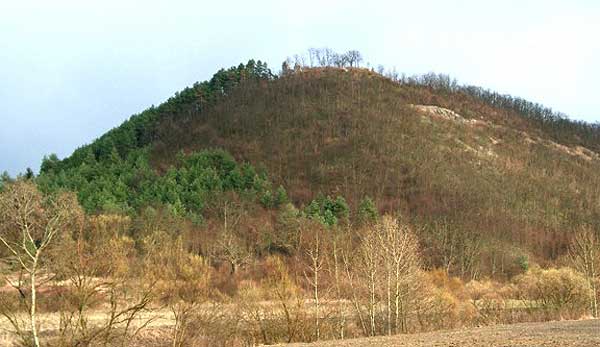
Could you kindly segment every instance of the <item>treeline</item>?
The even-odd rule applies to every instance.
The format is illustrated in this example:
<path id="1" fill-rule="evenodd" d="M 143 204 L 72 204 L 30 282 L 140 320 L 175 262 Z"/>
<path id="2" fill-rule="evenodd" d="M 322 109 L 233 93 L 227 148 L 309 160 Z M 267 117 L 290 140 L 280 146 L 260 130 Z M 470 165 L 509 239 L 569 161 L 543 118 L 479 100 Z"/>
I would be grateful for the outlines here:
<path id="1" fill-rule="evenodd" d="M 251 60 L 246 64 L 219 70 L 209 81 L 199 82 L 182 90 L 157 107 L 152 107 L 131 118 L 118 127 L 110 131 L 92 143 L 77 150 L 69 157 L 60 161 L 53 155 L 48 156 L 40 168 L 42 173 L 49 169 L 77 166 L 87 158 L 90 150 L 98 161 L 110 157 L 114 148 L 122 158 L 126 158 L 131 150 L 142 148 L 156 140 L 156 125 L 158 120 L 170 117 L 182 118 L 186 115 L 197 115 L 202 109 L 213 105 L 221 98 L 228 95 L 236 86 L 246 81 L 258 80 L 267 81 L 278 78 L 262 61 Z M 581 145 L 595 151 L 600 151 L 600 127 L 596 124 L 571 120 L 564 114 L 530 101 L 475 86 L 464 86 L 446 75 L 432 73 L 419 76 L 408 77 L 393 71 L 386 72 L 381 65 L 377 71 L 404 86 L 425 87 L 437 92 L 454 93 L 462 93 L 482 101 L 493 107 L 513 112 L 533 122 L 544 133 L 560 143 L 571 145 Z M 302 68 L 323 67 L 359 67 L 363 60 L 362 54 L 354 49 L 344 53 L 339 53 L 327 48 L 311 48 L 306 55 L 297 55 L 284 61 L 280 75 L 285 75 Z"/>
<path id="2" fill-rule="evenodd" d="M 329 48 L 310 48 L 308 51 L 308 55 L 301 55 L 297 54 L 293 56 L 293 58 L 288 57 L 282 64 L 281 76 L 288 74 L 293 70 L 298 70 L 307 67 L 311 68 L 316 67 L 335 67 L 340 68 L 351 67 L 359 67 L 363 60 L 362 54 L 356 50 L 350 50 L 344 53 L 339 53 Z"/>
<path id="3" fill-rule="evenodd" d="M 45 182 L 44 192 L 62 186 L 77 191 L 82 195 L 105 194 L 96 198 L 97 202 L 86 201 L 82 203 L 87 211 L 98 210 L 107 201 L 122 209 L 138 208 L 141 204 L 132 202 L 133 197 L 124 197 L 123 185 L 129 185 L 135 175 L 150 176 L 152 170 L 163 173 L 168 170 L 168 166 L 157 168 L 156 149 L 168 143 L 170 148 L 172 143 L 180 140 L 169 133 L 159 129 L 167 123 L 184 125 L 190 119 L 202 122 L 204 112 L 210 110 L 242 83 L 246 83 L 245 89 L 253 88 L 251 81 L 271 81 L 277 78 L 264 62 L 251 60 L 246 64 L 220 70 L 208 81 L 198 83 L 177 93 L 164 103 L 156 107 L 152 107 L 105 134 L 91 144 L 78 149 L 68 158 L 60 161 L 54 154 L 44 158 L 41 167 L 41 182 Z M 531 121 L 546 135 L 558 142 L 569 145 L 581 145 L 593 150 L 599 151 L 600 133 L 597 125 L 572 121 L 564 116 L 540 105 L 506 95 L 502 95 L 478 87 L 462 86 L 447 76 L 431 74 L 418 77 L 400 77 L 394 72 L 385 73 L 382 67 L 379 72 L 386 75 L 404 87 L 420 88 L 425 87 L 436 93 L 464 94 L 488 104 L 492 107 L 514 112 Z M 327 48 L 309 49 L 307 56 L 299 55 L 285 61 L 279 74 L 284 76 L 305 67 L 358 67 L 363 60 L 361 53 L 353 50 L 341 54 Z M 95 174 L 88 167 L 102 164 L 111 168 L 97 185 L 102 187 L 86 188 L 87 193 L 81 193 L 83 187 L 79 178 L 83 175 L 88 182 Z M 115 163 L 124 163 L 120 169 L 115 169 Z M 115 185 L 115 174 L 122 176 Z M 222 124 L 228 124 L 225 117 Z M 88 171 L 75 174 L 74 171 Z M 95 170 L 102 171 L 102 167 Z"/>
<path id="4" fill-rule="evenodd" d="M 476 86 L 458 84 L 456 80 L 446 75 L 432 73 L 421 76 L 411 77 L 401 76 L 391 73 L 386 74 L 402 85 L 427 87 L 437 92 L 456 93 L 462 93 L 482 101 L 493 107 L 512 112 L 528 120 L 545 135 L 557 142 L 567 145 L 578 145 L 583 146 L 596 152 L 600 152 L 600 124 L 574 120 L 570 119 L 566 114 L 555 111 L 538 103 L 531 102 L 524 99 L 506 94 L 501 94 L 491 90 Z"/>
<path id="5" fill-rule="evenodd" d="M 423 124 L 408 104 L 436 104 L 453 109 L 467 117 L 500 115 L 509 119 L 508 114 L 460 91 L 456 83 L 443 76 L 430 76 L 415 80 L 395 78 L 399 83 L 358 67 L 363 60 L 358 52 L 337 53 L 327 49 L 312 49 L 306 58 L 297 57 L 287 65 L 298 65 L 276 76 L 262 63 L 252 61 L 217 73 L 211 79 L 184 90 L 160 106 L 145 111 L 64 160 L 50 156 L 43 161 L 41 173 L 36 182 L 42 191 L 48 194 L 64 189 L 76 192 L 80 203 L 87 213 L 122 213 L 133 217 L 148 208 L 165 209 L 194 223 L 211 225 L 221 212 L 215 212 L 215 204 L 234 203 L 227 200 L 243 200 L 248 209 L 259 208 L 266 216 L 289 201 L 303 213 L 327 226 L 357 224 L 361 221 L 360 207 L 371 197 L 371 211 L 394 213 L 401 212 L 416 225 L 423 226 L 424 262 L 428 268 L 447 267 L 449 273 L 468 279 L 489 275 L 499 278 L 509 278 L 519 271 L 518 262 L 527 258 L 552 261 L 562 256 L 574 230 L 580 225 L 597 223 L 595 204 L 594 162 L 563 161 L 560 153 L 515 142 L 508 135 L 488 129 L 467 130 L 443 124 Z M 199 166 L 190 158 L 212 156 L 220 158 L 218 164 L 208 161 Z M 501 139 L 502 146 L 491 147 L 480 141 L 489 137 Z M 258 249 L 277 249 L 257 237 Z M 484 149 L 500 158 L 482 157 Z M 230 172 L 218 171 L 219 164 L 231 168 Z M 205 148 L 223 148 L 227 151 L 209 150 Z"/>

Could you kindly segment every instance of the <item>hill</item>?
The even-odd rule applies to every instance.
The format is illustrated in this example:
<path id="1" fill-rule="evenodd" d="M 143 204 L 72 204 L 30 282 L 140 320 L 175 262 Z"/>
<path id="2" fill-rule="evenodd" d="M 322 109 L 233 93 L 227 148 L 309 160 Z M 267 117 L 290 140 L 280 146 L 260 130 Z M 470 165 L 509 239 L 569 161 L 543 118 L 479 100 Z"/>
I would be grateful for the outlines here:
<path id="1" fill-rule="evenodd" d="M 47 193 L 63 187 L 78 191 L 80 202 L 89 213 L 105 211 L 135 213 L 146 206 L 165 206 L 175 213 L 201 223 L 221 216 L 212 207 L 216 197 L 228 192 L 238 196 L 251 196 L 255 218 L 268 218 L 289 200 L 306 212 L 313 204 L 324 219 L 328 209 L 339 225 L 347 214 L 349 225 L 358 224 L 360 202 L 373 201 L 380 213 L 399 213 L 409 219 L 419 233 L 429 268 L 445 267 L 455 274 L 470 278 L 483 275 L 512 276 L 527 260 L 544 263 L 558 259 L 565 251 L 573 231 L 584 225 L 599 226 L 599 170 L 600 132 L 596 126 L 570 120 L 538 105 L 473 87 L 458 86 L 445 76 L 428 75 L 418 78 L 393 78 L 362 68 L 298 67 L 275 76 L 262 62 L 252 62 L 218 72 L 211 80 L 188 87 L 160 106 L 149 108 L 62 161 L 52 155 L 44 160 L 38 183 Z"/>
<path id="2" fill-rule="evenodd" d="M 260 60 L 218 71 L 211 79 L 184 89 L 161 105 L 147 109 L 62 160 L 53 155 L 44 158 L 39 177 L 30 171 L 15 180 L 0 177 L 0 315 L 11 340 L 27 346 L 38 340 L 50 345 L 237 346 L 343 339 L 349 343 L 396 343 L 398 338 L 351 341 L 355 338 L 423 332 L 498 324 L 598 316 L 600 252 L 600 201 L 600 127 L 568 120 L 564 115 L 521 99 L 470 86 L 461 86 L 442 74 L 408 78 L 358 67 L 361 54 L 311 50 L 313 67 L 285 62 L 277 76 Z M 520 331 L 556 329 L 578 335 L 592 325 L 525 325 L 504 329 L 502 337 L 524 344 L 538 333 L 521 338 Z M 447 341 L 448 333 L 407 336 L 412 340 Z M 474 330 L 482 341 L 496 342 L 493 328 Z M 457 343 L 463 343 L 468 334 L 456 334 Z"/>

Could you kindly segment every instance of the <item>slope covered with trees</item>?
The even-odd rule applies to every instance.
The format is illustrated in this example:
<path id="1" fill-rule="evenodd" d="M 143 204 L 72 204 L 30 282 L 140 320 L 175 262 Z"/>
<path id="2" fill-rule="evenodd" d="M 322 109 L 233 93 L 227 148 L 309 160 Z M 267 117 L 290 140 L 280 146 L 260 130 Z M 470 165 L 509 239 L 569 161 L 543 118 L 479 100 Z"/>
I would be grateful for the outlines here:
<path id="1" fill-rule="evenodd" d="M 173 153 L 211 147 L 223 148 L 242 160 L 266 167 L 276 183 L 285 186 L 292 200 L 301 205 L 307 204 L 319 193 L 344 196 L 355 211 L 363 197 L 372 197 L 381 212 L 402 213 L 421 226 L 432 258 L 441 257 L 447 252 L 466 252 L 470 254 L 455 254 L 446 259 L 431 259 L 434 266 L 446 265 L 462 274 L 495 273 L 506 264 L 515 264 L 518 258 L 533 256 L 541 261 L 558 258 L 564 251 L 572 230 L 583 224 L 597 225 L 599 212 L 597 203 L 598 163 L 594 139 L 598 133 L 592 125 L 574 123 L 552 116 L 547 119 L 517 112 L 513 106 L 499 107 L 496 101 L 469 93 L 461 88 L 440 88 L 431 78 L 395 81 L 367 70 L 327 68 L 301 68 L 267 84 L 250 86 L 236 90 L 225 100 L 204 112 L 183 117 L 162 119 L 152 151 L 153 161 L 158 168 L 169 167 Z M 450 119 L 438 115 L 450 109 L 457 117 Z"/>
<path id="2" fill-rule="evenodd" d="M 521 259 L 532 256 L 542 262 L 562 256 L 573 229 L 599 223 L 597 157 L 599 131 L 596 125 L 574 122 L 542 106 L 470 86 L 461 86 L 441 74 L 410 78 L 353 67 L 361 61 L 358 51 L 340 55 L 329 50 L 310 50 L 308 59 L 313 66 L 307 66 L 299 59 L 286 61 L 277 77 L 260 60 L 217 72 L 212 79 L 185 89 L 160 106 L 150 108 L 61 161 L 52 155 L 44 160 L 38 184 L 47 193 L 62 187 L 77 191 L 83 207 L 89 212 L 135 212 L 146 206 L 163 207 L 200 222 L 203 210 L 213 195 L 232 190 L 270 208 L 289 198 L 309 215 L 317 211 L 326 225 L 338 224 L 332 208 L 318 207 L 318 195 L 336 197 L 350 213 L 338 217 L 356 225 L 360 202 L 371 197 L 380 212 L 401 213 L 421 227 L 431 267 L 443 266 L 462 276 L 502 273 Z M 450 110 L 456 118 L 440 117 L 440 111 Z"/>
<path id="3" fill-rule="evenodd" d="M 361 54 L 353 50 L 342 55 L 326 49 L 309 51 L 309 56 L 286 61 L 276 76 L 260 60 L 219 71 L 209 80 L 185 89 L 159 106 L 149 108 L 62 160 L 51 154 L 43 160 L 39 177 L 30 171 L 15 180 L 0 175 L 0 276 L 8 285 L 0 288 L 0 313 L 23 345 L 115 345 L 148 344 L 139 333 L 157 316 L 172 317 L 170 328 L 153 328 L 156 346 L 216 345 L 237 346 L 392 334 L 493 323 L 598 315 L 600 253 L 598 248 L 600 224 L 600 132 L 597 125 L 571 121 L 539 105 L 474 87 L 460 85 L 445 76 L 399 77 L 396 73 L 360 68 Z M 39 331 L 38 313 L 59 312 L 61 321 L 53 331 Z"/>

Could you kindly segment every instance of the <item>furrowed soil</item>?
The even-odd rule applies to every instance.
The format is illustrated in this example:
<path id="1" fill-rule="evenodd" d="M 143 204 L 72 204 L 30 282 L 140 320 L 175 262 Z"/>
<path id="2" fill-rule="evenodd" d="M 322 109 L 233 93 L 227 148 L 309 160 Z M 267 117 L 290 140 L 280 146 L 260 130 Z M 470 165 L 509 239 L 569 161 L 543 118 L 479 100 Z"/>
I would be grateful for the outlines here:
<path id="1" fill-rule="evenodd" d="M 506 325 L 499 325 L 459 330 L 434 332 L 383 337 L 364 338 L 321 342 L 279 345 L 289 347 L 376 347 L 481 347 L 588 347 L 600 346 L 600 320 L 582 320 L 578 321 L 565 321 L 534 323 L 525 323 Z"/>

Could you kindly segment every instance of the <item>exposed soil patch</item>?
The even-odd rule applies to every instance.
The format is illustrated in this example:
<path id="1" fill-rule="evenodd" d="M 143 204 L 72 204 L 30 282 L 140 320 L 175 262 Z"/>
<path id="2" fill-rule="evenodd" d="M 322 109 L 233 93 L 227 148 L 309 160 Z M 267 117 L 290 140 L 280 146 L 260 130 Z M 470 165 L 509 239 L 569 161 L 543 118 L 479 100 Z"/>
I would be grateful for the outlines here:
<path id="1" fill-rule="evenodd" d="M 569 321 L 534 323 L 526 323 L 507 325 L 500 325 L 460 330 L 435 332 L 384 337 L 365 338 L 322 342 L 307 344 L 290 344 L 284 346 L 291 347 L 335 347 L 422 347 L 539 347 L 587 347 L 600 346 L 600 320 L 582 320 L 580 321 Z"/>
<path id="2" fill-rule="evenodd" d="M 409 105 L 422 114 L 435 118 L 472 126 L 477 125 L 499 127 L 504 127 L 499 125 L 495 125 L 486 121 L 475 119 L 467 119 L 452 110 L 437 106 L 429 105 Z M 520 134 L 528 144 L 535 144 L 542 143 L 548 147 L 560 152 L 564 153 L 590 161 L 596 159 L 600 159 L 600 155 L 597 153 L 587 148 L 580 146 L 576 146 L 572 147 L 560 144 L 550 140 L 544 140 L 538 137 L 532 137 L 527 133 L 520 130 Z M 494 145 L 501 143 L 499 140 L 490 137 L 490 142 Z"/>

